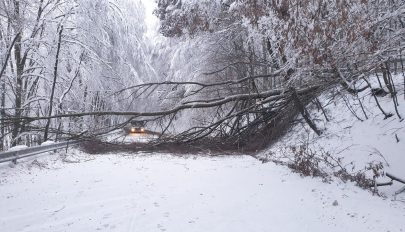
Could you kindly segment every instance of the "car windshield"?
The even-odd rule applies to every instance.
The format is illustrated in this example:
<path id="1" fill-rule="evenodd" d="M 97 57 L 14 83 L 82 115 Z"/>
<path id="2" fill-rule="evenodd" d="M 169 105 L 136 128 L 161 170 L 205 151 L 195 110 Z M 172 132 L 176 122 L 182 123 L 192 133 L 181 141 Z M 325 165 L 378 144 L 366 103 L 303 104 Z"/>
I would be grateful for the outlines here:
<path id="1" fill-rule="evenodd" d="M 145 126 L 145 122 L 143 121 L 132 121 L 131 124 L 132 126 L 137 127 L 144 127 Z"/>

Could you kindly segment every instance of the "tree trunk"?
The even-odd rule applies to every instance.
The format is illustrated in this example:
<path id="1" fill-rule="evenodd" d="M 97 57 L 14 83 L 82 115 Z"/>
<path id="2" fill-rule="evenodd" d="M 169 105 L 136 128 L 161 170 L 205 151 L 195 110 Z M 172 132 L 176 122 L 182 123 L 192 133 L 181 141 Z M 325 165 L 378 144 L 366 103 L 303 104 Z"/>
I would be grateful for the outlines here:
<path id="1" fill-rule="evenodd" d="M 302 103 L 298 96 L 295 89 L 291 88 L 293 100 L 294 100 L 295 105 L 307 123 L 314 132 L 319 136 L 321 135 L 321 131 L 319 130 L 315 124 L 310 118 L 309 114 Z"/>
<path id="2" fill-rule="evenodd" d="M 7 67 L 8 59 L 9 61 L 12 51 L 12 49 L 17 41 L 18 37 L 19 39 L 20 33 L 18 33 L 13 40 L 6 55 L 6 57 L 1 70 L 0 73 L 0 81 Z"/>
<path id="3" fill-rule="evenodd" d="M 1 107 L 0 114 L 1 120 L 0 122 L 1 126 L 0 131 L 1 129 L 1 137 L 0 146 L 0 150 L 4 150 L 4 144 L 5 128 L 4 119 L 6 115 L 5 108 L 5 96 L 6 86 L 4 81 L 1 81 Z"/>
<path id="4" fill-rule="evenodd" d="M 57 50 L 54 68 L 54 77 L 52 86 L 50 99 L 49 106 L 49 110 L 48 115 L 49 117 L 52 116 L 53 106 L 53 101 L 55 90 L 56 83 L 57 79 L 58 70 L 59 58 L 61 46 L 62 38 L 63 27 L 62 25 L 59 31 L 59 37 L 58 41 Z M 51 121 L 51 119 L 48 119 L 45 128 L 44 136 L 44 140 L 45 142 L 48 138 L 48 134 Z"/>
<path id="5" fill-rule="evenodd" d="M 18 141 L 17 137 L 20 132 L 21 126 L 20 120 L 22 113 L 22 103 L 23 91 L 22 87 L 23 83 L 23 77 L 22 77 L 24 69 L 25 63 L 22 57 L 22 32 L 16 35 L 14 48 L 14 52 L 16 67 L 16 76 L 15 99 L 15 120 L 13 124 L 12 139 L 13 140 L 12 144 L 13 146 L 17 145 Z M 19 31 L 21 26 L 20 17 L 19 1 L 15 0 L 14 2 L 15 16 L 15 20 L 18 25 L 15 31 Z"/>

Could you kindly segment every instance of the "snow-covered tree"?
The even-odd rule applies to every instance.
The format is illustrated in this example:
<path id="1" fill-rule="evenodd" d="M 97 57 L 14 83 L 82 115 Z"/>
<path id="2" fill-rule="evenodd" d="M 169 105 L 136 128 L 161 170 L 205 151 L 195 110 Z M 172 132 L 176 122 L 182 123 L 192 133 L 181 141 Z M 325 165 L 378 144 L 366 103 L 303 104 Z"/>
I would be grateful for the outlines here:
<path id="1" fill-rule="evenodd" d="M 2 71 L 0 79 L 1 97 L 1 136 L 6 146 L 20 142 L 29 143 L 44 139 L 42 132 L 45 132 L 45 140 L 50 132 L 52 137 L 62 131 L 71 132 L 90 129 L 96 126 L 111 124 L 113 119 L 88 119 L 75 124 L 70 120 L 44 120 L 35 124 L 22 119 L 25 117 L 38 117 L 64 113 L 70 113 L 88 110 L 108 110 L 117 105 L 117 101 L 121 100 L 123 110 L 132 100 L 130 95 L 125 99 L 117 99 L 109 96 L 128 85 L 149 81 L 155 78 L 153 69 L 147 61 L 145 48 L 147 42 L 143 36 L 145 28 L 143 7 L 141 1 L 125 0 L 101 1 L 80 0 L 70 1 L 48 0 L 1 0 L 0 5 L 0 47 Z"/>

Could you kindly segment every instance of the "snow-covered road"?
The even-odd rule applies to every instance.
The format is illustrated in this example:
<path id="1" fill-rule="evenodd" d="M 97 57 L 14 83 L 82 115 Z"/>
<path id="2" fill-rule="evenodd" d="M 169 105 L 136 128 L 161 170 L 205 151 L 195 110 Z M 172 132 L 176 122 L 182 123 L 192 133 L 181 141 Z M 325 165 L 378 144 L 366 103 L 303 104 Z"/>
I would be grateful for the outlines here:
<path id="1" fill-rule="evenodd" d="M 65 231 L 214 231 L 358 231 L 405 231 L 405 203 L 377 197 L 352 185 L 335 182 L 331 184 L 322 183 L 320 179 L 303 178 L 284 167 L 270 163 L 264 164 L 250 157 L 195 157 L 183 158 L 166 155 L 139 155 L 133 156 L 109 155 L 92 157 L 73 150 L 64 163 L 59 156 L 40 158 L 36 161 L 30 161 L 12 168 L 5 166 L 0 167 L 0 232 L 26 231 L 50 232 Z"/>

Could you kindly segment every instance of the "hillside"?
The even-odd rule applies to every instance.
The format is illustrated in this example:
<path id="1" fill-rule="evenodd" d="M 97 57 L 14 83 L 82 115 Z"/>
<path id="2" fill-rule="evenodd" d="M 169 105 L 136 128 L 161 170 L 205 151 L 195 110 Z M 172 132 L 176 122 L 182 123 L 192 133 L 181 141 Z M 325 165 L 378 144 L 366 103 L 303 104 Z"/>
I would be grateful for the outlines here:
<path id="1" fill-rule="evenodd" d="M 377 97 L 379 103 L 384 111 L 393 115 L 387 119 L 379 108 L 370 89 L 360 93 L 358 97 L 350 94 L 339 87 L 321 95 L 319 101 L 323 107 L 325 113 L 318 107 L 313 104 L 311 106 L 311 116 L 313 120 L 322 131 L 322 136 L 317 136 L 301 118 L 295 126 L 279 141 L 269 150 L 258 155 L 263 159 L 268 159 L 290 163 L 294 163 L 294 157 L 292 149 L 300 150 L 301 146 L 309 154 L 313 154 L 315 159 L 319 159 L 319 168 L 331 175 L 335 172 L 345 168 L 350 174 L 365 173 L 367 178 L 373 178 L 375 170 L 379 175 L 377 182 L 384 182 L 390 180 L 383 175 L 387 172 L 405 179 L 405 121 L 399 118 L 395 110 L 393 101 L 389 94 Z M 405 108 L 403 78 L 402 74 L 394 77 L 398 94 L 398 109 L 400 117 L 405 118 Z M 397 183 L 392 186 L 378 188 L 385 196 L 390 196 L 402 186 Z M 379 88 L 377 79 L 371 79 L 373 88 Z M 327 165 L 324 159 L 328 155 L 332 165 Z M 359 101 L 363 104 L 364 112 L 361 107 Z M 341 165 L 333 169 L 333 165 Z M 360 86 L 365 84 L 360 82 Z"/>

